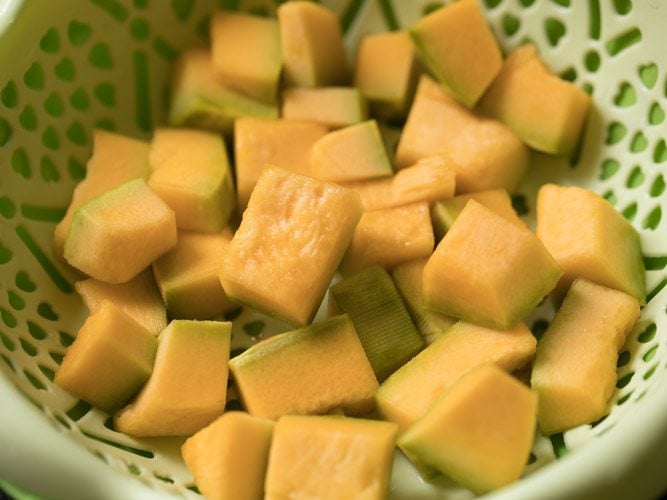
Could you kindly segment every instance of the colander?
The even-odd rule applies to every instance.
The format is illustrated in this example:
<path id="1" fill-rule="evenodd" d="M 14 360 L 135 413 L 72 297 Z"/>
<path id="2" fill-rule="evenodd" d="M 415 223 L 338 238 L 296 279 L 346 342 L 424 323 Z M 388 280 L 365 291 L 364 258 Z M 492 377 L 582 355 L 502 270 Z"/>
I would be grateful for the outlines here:
<path id="1" fill-rule="evenodd" d="M 54 225 L 63 215 L 74 186 L 84 175 L 94 127 L 149 139 L 153 126 L 164 123 L 171 64 L 183 49 L 207 43 L 207 22 L 214 8 L 242 9 L 269 16 L 280 1 L 201 0 L 0 0 L 0 475 L 6 488 L 29 491 L 44 498 L 101 499 L 199 498 L 192 479 L 179 458 L 180 439 L 132 439 L 114 431 L 108 416 L 52 385 L 53 376 L 86 313 L 72 286 L 79 277 L 51 255 Z M 607 416 L 599 422 L 536 441 L 524 479 L 490 496 L 496 498 L 653 498 L 667 487 L 667 206 L 665 195 L 667 168 L 667 0 L 483 0 L 482 5 L 504 51 L 530 40 L 555 72 L 592 93 L 594 105 L 577 160 L 570 161 L 534 154 L 530 172 L 513 200 L 529 221 L 534 213 L 536 186 L 547 181 L 585 186 L 601 194 L 636 227 L 642 239 L 649 294 L 639 322 L 619 357 L 617 386 Z M 350 52 L 361 36 L 371 32 L 405 27 L 442 3 L 419 0 L 322 1 L 339 13 Z M 410 464 L 397 453 L 390 490 L 391 499 L 467 498 L 473 495 L 443 478 L 432 484 L 422 482 Z M 234 346 L 244 345 L 286 327 L 244 310 L 234 321 Z M 545 329 L 552 313 L 545 305 L 526 320 L 537 335 Z M 232 392 L 229 407 L 240 406 Z"/>

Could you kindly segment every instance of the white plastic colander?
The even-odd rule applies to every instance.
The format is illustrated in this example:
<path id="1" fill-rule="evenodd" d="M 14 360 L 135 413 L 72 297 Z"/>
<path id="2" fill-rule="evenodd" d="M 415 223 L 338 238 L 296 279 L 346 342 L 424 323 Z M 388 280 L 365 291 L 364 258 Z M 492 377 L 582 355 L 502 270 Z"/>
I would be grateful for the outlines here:
<path id="1" fill-rule="evenodd" d="M 154 126 L 165 122 L 169 67 L 183 48 L 206 44 L 207 21 L 214 8 L 241 8 L 269 15 L 279 1 L 193 0 L 0 0 L 0 481 L 46 498 L 91 499 L 198 498 L 190 476 L 179 458 L 180 439 L 132 439 L 111 430 L 107 416 L 70 396 L 50 382 L 86 313 L 72 286 L 77 277 L 51 255 L 53 226 L 63 215 L 74 185 L 84 176 L 94 126 L 148 139 Z M 535 154 L 531 170 L 515 199 L 529 220 L 533 213 L 535 187 L 547 180 L 589 187 L 606 197 L 640 232 L 645 257 L 649 295 L 639 323 L 620 356 L 617 387 L 606 419 L 536 443 L 524 480 L 491 496 L 498 498 L 651 498 L 667 487 L 667 289 L 667 206 L 665 194 L 667 171 L 667 0 L 484 0 L 483 5 L 505 51 L 529 39 L 554 70 L 593 94 L 594 105 L 578 160 L 573 163 Z M 339 12 L 350 52 L 365 33 L 404 27 L 441 3 L 405 0 L 350 0 L 322 2 Z M 422 483 L 410 465 L 397 454 L 389 496 L 395 499 L 466 498 L 472 494 L 443 479 L 434 485 Z M 234 345 L 244 345 L 283 327 L 246 311 L 234 321 Z M 538 335 L 546 327 L 551 312 L 542 308 L 527 321 Z"/>

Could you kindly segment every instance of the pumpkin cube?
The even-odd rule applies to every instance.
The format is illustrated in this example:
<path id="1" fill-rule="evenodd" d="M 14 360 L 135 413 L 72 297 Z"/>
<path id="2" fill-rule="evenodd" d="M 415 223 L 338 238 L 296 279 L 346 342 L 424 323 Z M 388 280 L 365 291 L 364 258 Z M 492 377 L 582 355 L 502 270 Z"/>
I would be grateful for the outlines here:
<path id="1" fill-rule="evenodd" d="M 459 0 L 437 10 L 419 20 L 409 29 L 409 33 L 422 60 L 442 85 L 465 106 L 472 108 L 502 68 L 502 55 L 497 42 L 482 12 L 477 0 Z"/>
<path id="2" fill-rule="evenodd" d="M 370 103 L 376 116 L 388 119 L 399 119 L 405 117 L 416 88 L 419 66 L 411 40 L 406 32 L 371 33 L 362 38 L 358 48 L 354 76 L 355 85 Z"/>
<path id="3" fill-rule="evenodd" d="M 321 322 L 271 337 L 251 347 L 230 361 L 230 366 L 245 406 L 251 415 L 275 420 L 285 414 L 322 414 L 338 410 L 355 415 L 367 413 L 374 408 L 373 395 L 377 389 L 378 383 L 350 318 L 346 315 L 340 315 Z"/>
<path id="4" fill-rule="evenodd" d="M 159 342 L 152 375 L 133 402 L 115 414 L 114 425 L 118 431 L 136 437 L 189 436 L 207 426 L 223 413 L 225 408 L 231 335 L 231 322 L 174 320 L 158 337 Z"/>
<path id="5" fill-rule="evenodd" d="M 117 284 L 110 284 L 91 278 L 76 282 L 75 287 L 89 311 L 93 313 L 100 308 L 105 301 L 110 301 L 156 336 L 167 326 L 167 319 L 165 306 L 151 270 L 147 269 L 128 282 Z"/>
<path id="6" fill-rule="evenodd" d="M 168 121 L 170 125 L 199 128 L 231 134 L 235 119 L 242 116 L 251 116 L 265 118 L 278 118 L 278 107 L 274 104 L 269 104 L 245 95 L 220 81 L 215 73 L 210 51 L 203 49 L 190 49 L 182 54 L 174 67 Z"/>
<path id="7" fill-rule="evenodd" d="M 289 86 L 310 87 L 345 84 L 349 76 L 341 29 L 337 15 L 325 7 L 309 1 L 290 1 L 282 4 L 277 10 L 280 32 L 285 81 Z"/>
<path id="8" fill-rule="evenodd" d="M 503 122 L 527 144 L 536 150 L 559 155 L 570 156 L 578 144 L 591 103 L 590 96 L 572 83 L 561 79 L 550 71 L 539 57 L 533 45 L 522 45 L 511 53 L 506 60 L 501 71 L 480 102 L 480 109 L 491 116 Z"/>
<path id="9" fill-rule="evenodd" d="M 348 276 L 365 268 L 377 264 L 389 270 L 402 263 L 416 259 L 427 257 L 433 252 L 434 239 L 429 212 L 428 203 L 422 202 L 393 208 L 365 212 L 355 230 L 340 267 L 343 276 Z"/>
<path id="10" fill-rule="evenodd" d="M 313 121 L 334 129 L 359 123 L 368 119 L 368 106 L 366 100 L 357 88 L 351 87 L 321 87 L 317 88 L 288 88 L 283 91 L 281 114 L 283 118 L 288 119 Z"/>
<path id="11" fill-rule="evenodd" d="M 422 158 L 442 153 L 448 154 L 456 167 L 456 194 L 502 188 L 513 191 L 529 165 L 529 150 L 512 131 L 500 122 L 480 115 L 460 104 L 428 76 L 422 75 L 420 82 L 396 151 L 396 163 L 398 168 L 408 167 Z"/>
<path id="12" fill-rule="evenodd" d="M 221 81 L 244 94 L 263 102 L 275 103 L 282 63 L 278 20 L 231 11 L 219 11 L 213 14 L 211 22 L 211 53 L 213 70 Z"/>
<path id="13" fill-rule="evenodd" d="M 519 479 L 526 465 L 533 442 L 536 424 L 537 395 L 526 386 L 493 364 L 478 367 L 459 379 L 452 387 L 445 391 L 424 416 L 412 426 L 399 440 L 399 446 L 411 456 L 447 475 L 477 494 L 483 494 L 507 485 Z"/>
<path id="14" fill-rule="evenodd" d="M 143 179 L 135 179 L 81 205 L 75 213 L 64 248 L 65 259 L 73 266 L 94 278 L 112 284 L 124 283 L 135 277 L 161 255 L 165 253 L 176 244 L 177 233 L 175 216 L 172 209 L 148 187 Z"/>
<path id="15" fill-rule="evenodd" d="M 111 412 L 121 407 L 138 391 L 151 374 L 158 344 L 155 336 L 111 302 L 107 301 L 89 316 L 77 334 L 75 341 L 68 349 L 54 379 L 56 384 L 93 405 L 107 412 Z"/>
<path id="16" fill-rule="evenodd" d="M 245 117 L 236 120 L 234 128 L 234 150 L 236 166 L 236 179 L 238 204 L 241 211 L 246 208 L 251 193 L 267 163 L 296 173 L 310 175 L 310 150 L 314 143 L 325 135 L 328 130 L 324 125 L 311 121 L 282 119 L 274 120 Z"/>
<path id="17" fill-rule="evenodd" d="M 475 368 L 484 364 L 492 363 L 509 372 L 521 367 L 533 359 L 537 342 L 529 329 L 522 323 L 503 331 L 489 329 L 459 321 L 392 375 L 381 385 L 375 396 L 379 412 L 384 419 L 397 423 L 403 432 L 424 415 L 440 395 L 461 377 Z"/>
<path id="18" fill-rule="evenodd" d="M 220 264 L 226 252 L 232 236 L 231 231 L 228 229 L 219 233 L 202 233 L 186 231 L 179 231 L 176 246 L 153 263 L 152 268 L 167 309 L 172 318 L 181 319 L 213 319 L 239 307 L 227 297 L 220 283 L 219 276 Z"/>
<path id="19" fill-rule="evenodd" d="M 276 423 L 269 459 L 269 466 L 266 479 L 266 500 L 278 500 L 289 498 L 314 498 L 331 500 L 345 498 L 380 500 L 386 498 L 394 451 L 397 430 L 394 424 L 379 421 L 327 416 L 285 416 Z"/>
<path id="20" fill-rule="evenodd" d="M 477 202 L 471 198 L 424 267 L 423 286 L 424 300 L 427 307 L 489 328 L 506 329 L 516 324 L 529 314 L 554 287 L 563 273 L 560 267 L 541 242 L 528 228 L 509 221 Z"/>
<path id="21" fill-rule="evenodd" d="M 537 204 L 537 235 L 565 272 L 554 293 L 555 298 L 560 302 L 575 278 L 584 278 L 604 286 L 622 291 L 634 297 L 643 304 L 646 293 L 645 273 L 639 236 L 633 226 L 602 197 L 588 189 L 547 184 L 539 188 Z"/>
<path id="22" fill-rule="evenodd" d="M 209 425 L 186 440 L 181 449 L 183 458 L 188 468 L 192 473 L 196 484 L 202 495 L 211 500 L 235 500 L 239 499 L 262 500 L 264 491 L 264 483 L 274 422 L 269 420 L 254 417 L 242 412 L 232 411 L 225 413 Z"/>
<path id="23" fill-rule="evenodd" d="M 616 383 L 616 365 L 619 353 L 638 318 L 640 310 L 638 301 L 625 293 L 598 285 L 583 279 L 577 279 L 570 289 L 561 307 L 540 340 L 531 376 L 531 385 L 539 395 L 538 419 L 542 433 L 546 435 L 568 430 L 579 425 L 590 423 L 604 416 Z"/>
<path id="24" fill-rule="evenodd" d="M 311 148 L 310 156 L 311 176 L 326 181 L 341 182 L 355 181 L 390 176 L 393 172 L 377 122 L 370 120 L 330 132 L 317 141 Z"/>
<path id="25" fill-rule="evenodd" d="M 178 228 L 187 230 L 209 232 L 218 232 L 228 223 L 232 212 L 235 207 L 235 195 L 231 171 L 223 139 L 217 134 L 197 130 L 161 128 L 154 131 L 149 160 L 153 171 L 148 184 L 174 211 Z"/>
<path id="26" fill-rule="evenodd" d="M 311 323 L 361 216 L 362 208 L 358 195 L 352 191 L 334 184 L 291 173 L 275 167 L 265 168 L 251 196 L 240 226 L 232 239 L 222 263 L 220 278 L 224 289 L 230 298 L 297 325 Z"/>

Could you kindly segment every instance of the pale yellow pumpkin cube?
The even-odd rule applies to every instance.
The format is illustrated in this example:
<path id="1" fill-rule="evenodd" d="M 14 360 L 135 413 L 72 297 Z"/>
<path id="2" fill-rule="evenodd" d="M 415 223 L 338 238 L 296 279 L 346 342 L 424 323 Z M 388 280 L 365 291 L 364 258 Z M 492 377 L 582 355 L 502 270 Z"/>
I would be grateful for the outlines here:
<path id="1" fill-rule="evenodd" d="M 227 85 L 251 97 L 267 103 L 275 103 L 282 63 L 278 20 L 238 12 L 226 11 L 218 11 L 213 14 L 211 21 L 211 54 L 213 69 L 218 78 Z"/>
<path id="2" fill-rule="evenodd" d="M 431 344 L 388 378 L 381 386 L 375 396 L 379 412 L 384 419 L 397 423 L 402 433 L 425 414 L 443 391 L 449 388 L 461 377 L 475 368 L 484 364 L 492 363 L 506 371 L 510 372 L 525 365 L 534 357 L 537 341 L 525 324 L 521 323 L 508 330 L 494 330 L 459 321 L 441 335 Z"/>
<path id="3" fill-rule="evenodd" d="M 54 233 L 54 254 L 63 259 L 65 242 L 76 210 L 84 203 L 120 185 L 137 178 L 148 180 L 151 172 L 148 161 L 149 153 L 149 146 L 147 142 L 103 130 L 93 130 L 93 148 L 92 155 L 86 164 L 86 176 L 74 189 L 70 203 L 62 220 L 56 225 Z"/>
<path id="4" fill-rule="evenodd" d="M 513 51 L 506 60 L 501 71 L 480 102 L 480 108 L 491 116 L 503 122 L 519 136 L 523 141 L 534 149 L 548 153 L 567 156 L 572 155 L 579 141 L 591 104 L 590 96 L 572 83 L 562 79 L 550 71 L 539 57 L 533 45 L 522 45 Z"/>
<path id="5" fill-rule="evenodd" d="M 421 202 L 433 203 L 439 200 L 450 198 L 455 193 L 455 168 L 447 155 L 438 155 L 422 159 L 412 166 L 398 171 L 394 176 L 363 181 L 344 183 L 345 186 L 354 190 L 361 196 L 365 211 L 377 210 L 396 207 Z"/>
<path id="6" fill-rule="evenodd" d="M 223 260 L 220 276 L 223 287 L 230 298 L 274 316 L 298 325 L 303 325 L 311 322 L 350 240 L 362 213 L 362 206 L 357 194 L 338 185 L 291 173 L 275 167 L 267 167 L 252 193 L 241 223 L 230 244 Z"/>
<path id="7" fill-rule="evenodd" d="M 565 272 L 554 293 L 555 300 L 560 301 L 575 278 L 583 278 L 607 287 L 620 290 L 636 298 L 640 303 L 644 303 L 646 292 L 645 272 L 639 235 L 632 225 L 601 196 L 585 188 L 547 184 L 539 188 L 537 204 L 537 235 Z"/>
<path id="8" fill-rule="evenodd" d="M 161 128 L 154 132 L 149 159 L 153 172 L 149 180 L 149 185 L 174 211 L 178 229 L 208 232 L 218 232 L 226 225 L 236 204 L 231 170 L 224 142 L 220 135 L 200 130 Z"/>
<path id="9" fill-rule="evenodd" d="M 280 119 L 274 120 L 244 117 L 236 120 L 234 128 L 234 148 L 236 181 L 238 204 L 241 210 L 245 209 L 253 189 L 267 163 L 299 174 L 310 175 L 310 150 L 314 143 L 326 134 L 328 130 L 326 126 L 313 121 Z"/>
<path id="10" fill-rule="evenodd" d="M 637 300 L 625 293 L 598 285 L 583 279 L 577 279 L 571 287 L 561 307 L 540 340 L 531 376 L 531 385 L 539 395 L 538 416 L 541 432 L 546 435 L 568 430 L 576 426 L 593 422 L 603 417 L 608 410 L 609 400 L 615 388 L 617 376 L 616 364 L 619 352 L 639 317 L 640 308 Z"/>
<path id="11" fill-rule="evenodd" d="M 428 76 L 422 75 L 420 82 L 396 151 L 396 164 L 398 168 L 408 167 L 422 158 L 446 152 L 456 166 L 456 186 L 457 194 L 500 188 L 513 192 L 530 163 L 528 149 L 510 129 L 500 122 L 480 115 L 459 103 Z"/>
<path id="12" fill-rule="evenodd" d="M 433 251 L 434 243 L 434 237 L 430 219 L 428 203 L 422 202 L 393 208 L 365 212 L 355 230 L 340 267 L 341 272 L 347 276 L 367 267 L 377 264 L 389 270 L 400 264 L 411 260 L 428 257 Z"/>
<path id="13" fill-rule="evenodd" d="M 441 8 L 418 20 L 408 31 L 422 60 L 439 82 L 460 102 L 469 108 L 474 107 L 479 98 L 494 79 L 502 67 L 502 53 L 477 0 L 459 0 Z"/>
<path id="14" fill-rule="evenodd" d="M 220 265 L 233 235 L 228 228 L 220 233 L 203 233 L 188 231 L 179 231 L 176 246 L 153 263 L 152 268 L 167 309 L 171 317 L 177 319 L 214 319 L 240 306 L 227 297 L 220 283 L 219 276 Z"/>
<path id="15" fill-rule="evenodd" d="M 276 11 L 280 27 L 281 45 L 285 79 L 286 83 L 291 86 L 310 87 L 346 84 L 349 77 L 347 62 L 339 20 L 335 12 L 325 7 L 309 1 L 290 1 L 282 4 Z"/>
<path id="16" fill-rule="evenodd" d="M 362 38 L 359 44 L 355 63 L 354 82 L 356 86 L 371 104 L 376 115 L 383 118 L 392 119 L 405 117 L 416 88 L 419 66 L 412 42 L 405 31 L 369 34 Z"/>
<path id="17" fill-rule="evenodd" d="M 235 119 L 243 116 L 251 116 L 265 118 L 278 118 L 278 108 L 276 104 L 263 102 L 244 94 L 224 83 L 216 76 L 210 51 L 196 47 L 183 53 L 174 66 L 171 81 L 172 85 L 168 121 L 170 125 L 206 129 L 231 134 Z"/>
<path id="18" fill-rule="evenodd" d="M 223 413 L 226 401 L 228 370 L 231 336 L 231 322 L 173 320 L 158 338 L 159 342 L 152 375 L 133 402 L 114 415 L 114 427 L 120 432 L 136 437 L 190 436 L 212 422 Z"/>
<path id="19" fill-rule="evenodd" d="M 496 213 L 521 226 L 525 227 L 526 225 L 517 214 L 513 207 L 511 198 L 508 192 L 503 189 L 494 189 L 455 196 L 437 201 L 431 208 L 431 215 L 433 223 L 436 240 L 440 241 L 462 211 L 469 200 L 473 199 Z"/>
<path id="20" fill-rule="evenodd" d="M 251 415 L 275 420 L 287 414 L 323 414 L 339 410 L 352 415 L 364 414 L 373 410 L 373 396 L 378 387 L 376 377 L 352 322 L 347 315 L 339 315 L 327 320 L 271 337 L 254 345 L 230 361 L 230 367 L 245 407 Z"/>
<path id="21" fill-rule="evenodd" d="M 274 422 L 266 419 L 254 417 L 242 412 L 233 411 L 225 413 L 208 426 L 199 431 L 188 439 L 181 448 L 183 459 L 194 477 L 195 483 L 202 494 L 209 500 L 262 500 L 264 491 L 264 483 Z"/>
<path id="22" fill-rule="evenodd" d="M 352 499 L 381 500 L 387 496 L 397 430 L 394 424 L 379 421 L 327 416 L 285 416 L 276 424 L 266 480 L 266 500 L 281 500 L 287 498 L 316 498 L 322 500 Z"/>
<path id="23" fill-rule="evenodd" d="M 427 307 L 490 328 L 506 329 L 518 323 L 536 307 L 544 297 L 552 291 L 563 273 L 560 267 L 539 239 L 527 227 L 519 225 L 495 213 L 481 204 L 471 199 L 438 245 L 424 268 L 423 283 L 424 300 Z"/>
<path id="24" fill-rule="evenodd" d="M 107 412 L 111 412 L 121 407 L 138 391 L 151 374 L 157 347 L 157 341 L 153 334 L 147 330 L 110 301 L 105 301 L 98 309 L 89 316 L 77 334 L 75 341 L 68 349 L 55 377 L 54 382 L 74 395 Z"/>
<path id="25" fill-rule="evenodd" d="M 536 424 L 537 395 L 526 386 L 493 364 L 478 367 L 467 374 L 442 394 L 425 415 L 411 427 L 399 440 L 399 446 L 419 461 L 449 476 L 460 484 L 478 494 L 486 493 L 515 482 L 520 478 L 526 465 L 533 442 Z"/>
<path id="26" fill-rule="evenodd" d="M 286 119 L 314 121 L 331 128 L 341 128 L 361 122 L 368 119 L 368 106 L 366 100 L 358 89 L 353 87 L 319 87 L 317 88 L 288 88 L 283 91 L 282 98 L 281 116 Z"/>
<path id="27" fill-rule="evenodd" d="M 149 266 L 157 258 L 172 248 L 176 243 L 177 232 L 175 215 L 169 206 L 148 187 L 143 179 L 135 179 L 86 202 L 78 208 L 74 215 L 64 249 L 64 256 L 68 263 L 94 278 L 112 284 L 124 283 L 135 277 Z"/>
<path id="28" fill-rule="evenodd" d="M 100 308 L 105 301 L 110 301 L 156 336 L 167 326 L 167 319 L 165 306 L 154 278 L 150 269 L 146 269 L 131 280 L 121 284 L 111 284 L 91 278 L 76 282 L 75 287 L 89 311 L 93 313 Z"/>

